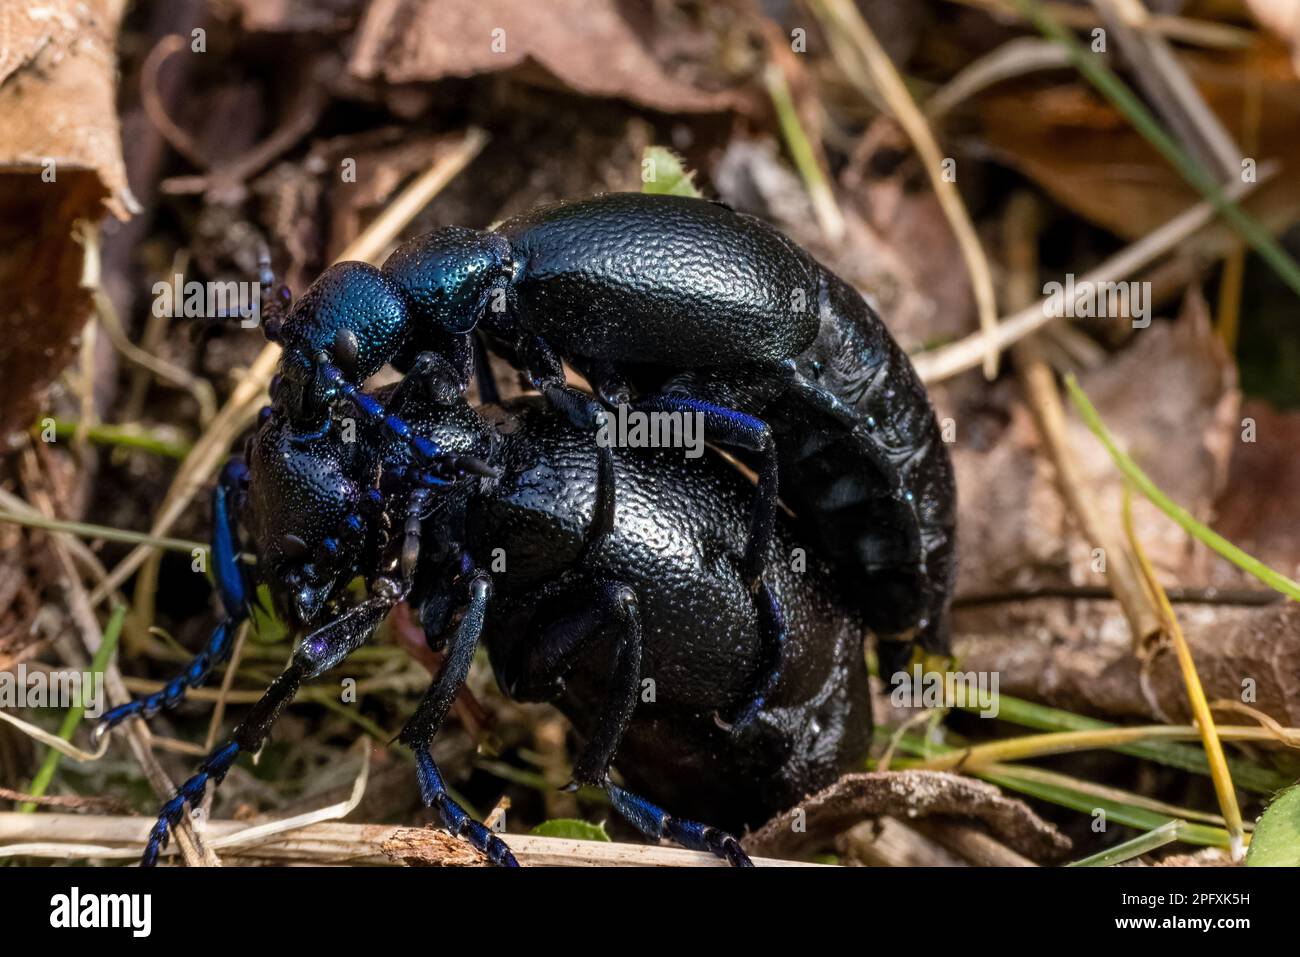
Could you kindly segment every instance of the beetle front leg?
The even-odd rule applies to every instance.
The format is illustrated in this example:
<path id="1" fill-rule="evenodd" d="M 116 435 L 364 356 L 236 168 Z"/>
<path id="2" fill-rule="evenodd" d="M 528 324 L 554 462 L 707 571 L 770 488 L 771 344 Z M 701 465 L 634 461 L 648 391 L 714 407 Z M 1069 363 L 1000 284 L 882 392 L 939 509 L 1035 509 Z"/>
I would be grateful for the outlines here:
<path id="1" fill-rule="evenodd" d="M 259 279 L 259 312 L 264 334 L 270 341 L 277 341 L 282 322 L 292 300 L 292 296 L 287 284 L 276 284 L 269 248 L 263 243 L 259 251 L 258 263 Z"/>
<path id="2" fill-rule="evenodd" d="M 238 541 L 239 504 L 247 487 L 248 471 L 243 458 L 234 457 L 225 465 L 214 491 L 212 500 L 213 526 L 211 549 L 214 575 L 222 602 L 223 616 L 204 647 L 181 672 L 165 684 L 161 690 L 112 709 L 103 715 L 94 732 L 96 740 L 128 718 L 138 715 L 146 719 L 153 717 L 159 710 L 171 710 L 183 702 L 189 689 L 201 687 L 216 667 L 228 659 L 233 648 L 235 633 L 241 623 L 247 620 L 252 584 L 240 559 Z"/>
<path id="3" fill-rule="evenodd" d="M 403 594 L 399 586 L 387 579 L 379 579 L 375 586 L 375 596 L 350 609 L 341 616 L 306 636 L 296 649 L 288 667 L 279 675 L 232 734 L 231 739 L 211 752 L 196 774 L 181 785 L 173 796 L 161 809 L 141 859 L 141 866 L 153 867 L 161 850 L 167 846 L 171 831 L 179 821 L 186 805 L 195 806 L 202 799 L 209 781 L 219 785 L 240 753 L 254 753 L 261 747 L 282 710 L 295 696 L 303 680 L 315 677 L 340 663 L 364 643 Z"/>

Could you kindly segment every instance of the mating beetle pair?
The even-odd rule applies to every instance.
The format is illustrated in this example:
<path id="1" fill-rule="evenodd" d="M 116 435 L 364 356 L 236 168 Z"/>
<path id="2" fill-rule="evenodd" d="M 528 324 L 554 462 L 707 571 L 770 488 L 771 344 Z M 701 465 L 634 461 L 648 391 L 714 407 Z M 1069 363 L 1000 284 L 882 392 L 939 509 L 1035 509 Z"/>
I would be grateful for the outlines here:
<path id="1" fill-rule="evenodd" d="M 432 644 L 447 647 L 447 662 L 401 738 L 416 750 L 424 799 L 495 861 L 509 862 L 509 851 L 449 799 L 427 749 L 482 638 L 507 693 L 559 702 L 586 741 L 574 778 L 606 788 L 616 808 L 646 832 L 746 862 L 730 834 L 674 817 L 608 778 L 611 760 L 637 789 L 731 828 L 758 823 L 861 761 L 870 717 L 860 643 L 863 622 L 884 639 L 911 638 L 942 648 L 952 567 L 953 476 L 925 394 L 883 325 L 854 291 L 767 224 L 705 201 L 631 193 L 543 209 L 486 233 L 451 228 L 406 243 L 378 270 L 351 262 L 329 269 L 286 315 L 271 314 L 266 331 L 286 347 L 274 402 L 251 446 L 249 468 L 228 466 L 214 499 L 214 551 L 226 615 L 204 655 L 162 695 L 109 713 L 106 723 L 173 704 L 228 651 L 230 630 L 246 613 L 249 588 L 234 560 L 240 523 L 252 533 L 262 576 L 288 620 L 311 627 L 288 668 L 236 732 L 164 809 L 145 858 L 151 860 L 184 808 L 243 751 L 256 748 L 301 681 L 330 668 L 363 642 L 398 600 L 414 604 Z M 690 465 L 665 452 L 614 449 L 592 439 L 610 404 L 700 414 L 709 440 L 732 448 L 759 473 L 756 491 L 715 455 Z M 527 373 L 549 408 L 526 403 L 474 412 L 464 402 L 477 332 Z M 357 572 L 368 578 L 369 598 L 319 624 Z M 362 439 L 353 447 L 339 441 L 334 411 L 342 403 L 362 414 Z M 389 361 L 407 376 L 388 393 L 367 394 L 363 380 Z M 797 535 L 809 539 L 813 574 L 794 574 L 785 561 Z M 562 358 L 589 378 L 596 399 L 564 383 Z M 510 558 L 505 574 L 488 576 L 484 550 L 500 547 Z M 777 487 L 800 520 L 797 531 L 777 515 Z M 643 679 L 658 690 L 654 705 L 637 705 Z"/>

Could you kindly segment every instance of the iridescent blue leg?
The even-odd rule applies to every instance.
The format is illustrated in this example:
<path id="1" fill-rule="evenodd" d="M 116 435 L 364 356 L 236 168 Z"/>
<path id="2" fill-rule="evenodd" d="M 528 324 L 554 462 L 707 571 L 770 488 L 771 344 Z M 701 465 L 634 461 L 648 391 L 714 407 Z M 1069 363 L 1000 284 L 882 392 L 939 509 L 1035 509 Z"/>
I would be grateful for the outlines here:
<path id="1" fill-rule="evenodd" d="M 714 443 L 757 452 L 759 457 L 757 496 L 752 514 L 749 534 L 743 560 L 743 572 L 752 588 L 757 588 L 774 528 L 778 497 L 778 465 L 775 447 L 770 428 L 766 423 L 752 415 L 683 394 L 668 393 L 632 401 L 631 406 L 638 411 L 675 413 L 700 416 L 706 438 Z"/>
<path id="2" fill-rule="evenodd" d="M 161 809 L 142 856 L 141 866 L 153 866 L 188 804 L 193 807 L 201 800 L 210 781 L 219 785 L 239 753 L 255 753 L 261 746 L 284 707 L 293 699 L 301 683 L 334 667 L 364 643 L 391 609 L 405 594 L 402 586 L 387 579 L 378 579 L 373 588 L 374 596 L 350 609 L 338 618 L 306 636 L 296 649 L 288 667 L 275 680 L 232 734 L 230 740 L 213 751 L 200 767 L 199 771 L 179 787 L 176 793 Z"/>
<path id="3" fill-rule="evenodd" d="M 162 709 L 170 710 L 182 702 L 190 689 L 200 687 L 208 678 L 214 668 L 229 658 L 238 626 L 248 618 L 251 585 L 239 556 L 236 504 L 247 485 L 248 471 L 243 459 L 233 457 L 224 467 L 213 494 L 213 530 L 211 548 L 214 574 L 223 609 L 223 617 L 214 630 L 207 644 L 182 672 L 167 682 L 161 690 L 145 697 L 135 699 L 104 714 L 96 728 L 95 734 L 98 738 L 126 719 L 138 715 L 148 720 Z"/>
<path id="4" fill-rule="evenodd" d="M 758 677 L 752 696 L 731 720 L 718 717 L 718 723 L 734 732 L 741 732 L 761 710 L 780 679 L 783 654 L 787 636 L 783 613 L 775 596 L 761 577 L 774 528 L 778 497 L 778 461 L 770 427 L 760 419 L 743 412 L 688 395 L 670 392 L 633 401 L 631 406 L 639 411 L 677 413 L 700 416 L 708 439 L 712 442 L 756 452 L 759 456 L 757 493 L 745 552 L 742 561 L 742 572 L 753 592 L 765 662 L 764 670 Z"/>
<path id="5" fill-rule="evenodd" d="M 491 592 L 490 577 L 476 572 L 468 584 L 468 605 L 455 633 L 448 642 L 441 670 L 399 736 L 399 740 L 414 751 L 417 761 L 417 773 L 422 799 L 426 806 L 436 809 L 448 830 L 455 836 L 463 838 L 486 855 L 493 864 L 512 867 L 519 866 L 508 846 L 486 826 L 472 818 L 448 793 L 440 771 L 430 753 L 430 745 L 468 674 L 480 636 Z"/>
<path id="6" fill-rule="evenodd" d="M 406 443 L 421 460 L 426 469 L 443 484 L 471 475 L 498 477 L 498 472 L 482 461 L 470 456 L 461 456 L 443 449 L 430 439 L 414 433 L 408 424 L 395 414 L 391 413 L 378 401 L 347 380 L 343 372 L 322 353 L 314 359 L 315 372 L 326 382 L 327 391 L 342 397 L 370 421 L 383 426 Z"/>
<path id="7" fill-rule="evenodd" d="M 728 860 L 733 866 L 742 867 L 754 866 L 735 837 L 717 828 L 697 822 L 676 818 L 646 799 L 622 788 L 607 779 L 603 785 L 617 811 L 644 834 L 656 840 L 668 838 L 689 849 L 708 852 Z"/>
<path id="8" fill-rule="evenodd" d="M 518 863 L 507 845 L 486 826 L 470 817 L 466 811 L 449 796 L 440 772 L 429 751 L 425 749 L 416 753 L 418 776 L 422 798 L 426 806 L 437 809 L 448 831 L 454 835 L 462 838 L 484 853 L 492 864 L 508 867 L 517 867 Z"/>
<path id="9" fill-rule="evenodd" d="M 781 680 L 784 653 L 788 638 L 788 632 L 779 602 L 765 583 L 761 583 L 755 599 L 756 610 L 759 617 L 759 631 L 763 644 L 764 660 L 756 678 L 756 684 L 737 713 L 728 720 L 715 713 L 715 721 L 726 730 L 738 734 L 748 727 L 765 706 Z"/>

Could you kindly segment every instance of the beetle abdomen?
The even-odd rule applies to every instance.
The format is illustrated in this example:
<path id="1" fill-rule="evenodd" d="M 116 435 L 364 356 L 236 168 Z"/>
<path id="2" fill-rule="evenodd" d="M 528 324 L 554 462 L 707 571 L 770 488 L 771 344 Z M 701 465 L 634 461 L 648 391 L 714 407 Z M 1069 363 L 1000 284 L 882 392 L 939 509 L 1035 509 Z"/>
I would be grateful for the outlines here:
<path id="1" fill-rule="evenodd" d="M 915 629 L 927 650 L 946 650 L 946 611 L 955 573 L 955 486 L 950 458 L 924 387 L 909 361 L 881 321 L 856 291 L 829 271 L 823 271 L 823 321 L 816 342 L 795 360 L 802 381 L 766 414 L 781 442 L 783 496 L 811 527 L 831 560 L 847 565 L 848 574 L 866 577 L 864 612 L 881 638 L 901 637 Z"/>
<path id="2" fill-rule="evenodd" d="M 817 266 L 799 247 L 764 222 L 713 203 L 685 197 L 624 193 L 543 207 L 501 224 L 498 231 L 510 241 L 514 258 L 516 308 L 529 329 L 550 341 L 559 351 L 596 359 L 643 362 L 685 369 L 779 360 L 794 356 L 811 344 L 817 330 Z"/>

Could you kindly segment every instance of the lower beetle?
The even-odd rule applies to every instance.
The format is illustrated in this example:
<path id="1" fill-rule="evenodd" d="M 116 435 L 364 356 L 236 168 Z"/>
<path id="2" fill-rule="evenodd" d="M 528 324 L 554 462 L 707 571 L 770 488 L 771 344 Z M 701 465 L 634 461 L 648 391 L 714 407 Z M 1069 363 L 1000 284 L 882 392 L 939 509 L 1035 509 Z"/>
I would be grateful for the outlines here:
<path id="1" fill-rule="evenodd" d="M 599 465 L 588 435 L 534 399 L 476 412 L 465 403 L 444 361 L 427 353 L 400 384 L 368 398 L 451 456 L 481 461 L 493 472 L 448 482 L 429 472 L 407 439 L 380 428 L 364 429 L 356 443 L 343 443 L 338 426 L 304 432 L 283 411 L 271 410 L 249 446 L 248 468 L 229 467 L 215 502 L 249 533 L 277 606 L 291 620 L 310 627 L 287 667 L 232 735 L 162 809 L 143 861 L 152 864 L 183 811 L 224 775 L 240 753 L 256 751 L 301 682 L 324 673 L 365 642 L 397 601 L 415 606 L 431 647 L 445 651 L 444 665 L 399 738 L 415 751 L 422 796 L 450 828 L 502 865 L 515 862 L 504 842 L 466 814 L 449 795 L 428 748 L 466 675 L 476 646 L 483 641 L 502 690 L 521 700 L 556 701 L 584 740 L 573 780 L 605 789 L 616 809 L 646 834 L 748 864 L 731 831 L 758 824 L 863 762 L 870 739 L 870 709 L 861 620 L 838 596 L 830 568 L 805 551 L 803 563 L 787 560 L 800 546 L 782 519 L 767 542 L 770 590 L 784 615 L 787 653 L 775 658 L 745 576 L 745 517 L 752 506 L 754 486 L 717 455 L 691 461 L 670 450 L 617 450 L 611 457 L 625 493 L 614 528 L 594 538 L 591 532 Z M 232 559 L 218 569 L 224 595 L 245 601 L 251 584 Z M 367 581 L 367 598 L 338 609 L 341 587 L 357 572 Z M 754 715 L 743 731 L 724 731 L 716 716 L 750 710 Z M 610 778 L 611 763 L 624 775 L 624 786 Z"/>

